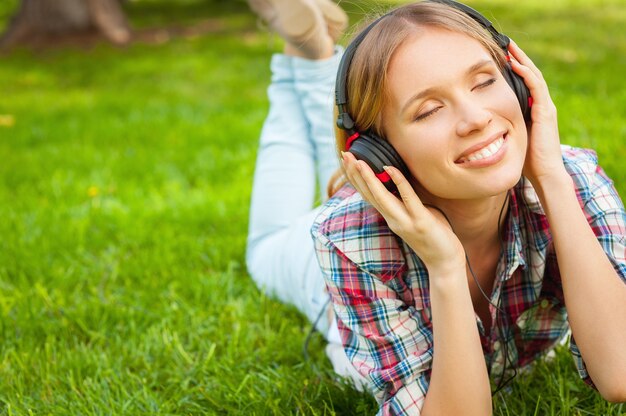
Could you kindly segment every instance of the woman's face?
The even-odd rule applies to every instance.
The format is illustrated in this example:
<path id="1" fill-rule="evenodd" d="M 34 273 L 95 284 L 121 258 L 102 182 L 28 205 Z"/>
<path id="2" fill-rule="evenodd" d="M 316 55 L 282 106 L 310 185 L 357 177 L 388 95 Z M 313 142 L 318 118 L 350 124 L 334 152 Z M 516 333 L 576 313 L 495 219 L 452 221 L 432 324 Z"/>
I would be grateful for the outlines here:
<path id="1" fill-rule="evenodd" d="M 478 41 L 466 35 L 428 26 L 404 43 L 396 52 L 391 60 L 388 76 L 388 97 L 382 114 L 383 130 L 387 138 L 403 159 L 416 180 L 415 186 L 419 196 L 434 202 L 438 199 L 475 199 L 500 194 L 514 186 L 520 178 L 527 148 L 527 131 L 517 98 L 489 53 Z"/>

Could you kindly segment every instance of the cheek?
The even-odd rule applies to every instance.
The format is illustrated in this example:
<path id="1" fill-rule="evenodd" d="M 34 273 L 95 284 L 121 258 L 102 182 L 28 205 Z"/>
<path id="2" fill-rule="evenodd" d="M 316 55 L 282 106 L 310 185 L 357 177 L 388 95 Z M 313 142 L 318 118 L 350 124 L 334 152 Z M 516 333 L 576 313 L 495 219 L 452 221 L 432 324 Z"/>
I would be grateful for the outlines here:
<path id="1" fill-rule="evenodd" d="M 455 120 L 450 114 L 441 114 L 422 125 L 414 124 L 395 135 L 390 141 L 406 164 L 410 172 L 418 181 L 431 182 L 435 179 L 446 175 L 450 168 L 451 156 L 454 152 Z"/>
<path id="2" fill-rule="evenodd" d="M 515 93 L 505 80 L 503 79 L 498 89 L 494 93 L 493 99 L 495 104 L 494 108 L 497 108 L 501 115 L 508 119 L 519 128 L 519 124 L 525 125 L 519 101 Z"/>
<path id="3" fill-rule="evenodd" d="M 509 86 L 507 94 L 503 95 L 503 99 L 500 104 L 501 111 L 501 115 L 509 120 L 513 126 L 517 139 L 518 149 L 525 154 L 528 139 L 527 134 L 527 128 L 518 99 L 510 87 Z"/>
<path id="4" fill-rule="evenodd" d="M 406 164 L 413 177 L 420 182 L 427 178 L 433 178 L 435 172 L 442 171 L 444 162 L 447 158 L 449 151 L 445 146 L 446 141 L 436 129 L 429 129 L 429 134 L 426 136 L 420 132 L 412 135 L 410 139 L 403 141 L 397 145 L 396 149 Z"/>

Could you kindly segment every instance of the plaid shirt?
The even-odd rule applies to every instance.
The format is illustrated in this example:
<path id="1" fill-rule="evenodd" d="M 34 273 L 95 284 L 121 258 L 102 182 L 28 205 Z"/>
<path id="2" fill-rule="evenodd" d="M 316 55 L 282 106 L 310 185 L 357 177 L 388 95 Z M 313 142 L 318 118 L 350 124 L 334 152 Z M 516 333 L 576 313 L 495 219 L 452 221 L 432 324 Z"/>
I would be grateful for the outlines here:
<path id="1" fill-rule="evenodd" d="M 318 259 L 337 315 L 339 328 L 346 353 L 357 370 L 369 380 L 371 390 L 381 406 L 378 414 L 419 414 L 428 388 L 433 355 L 433 343 L 428 272 L 413 250 L 389 229 L 381 215 L 347 184 L 323 207 L 312 228 Z M 480 320 L 476 317 L 483 349 L 492 382 L 496 382 L 513 371 L 511 367 L 523 367 L 550 349 L 570 333 L 558 265 L 547 219 L 534 190 L 528 180 L 522 180 L 510 192 L 509 212 L 503 230 L 504 250 L 499 261 L 491 301 L 505 311 L 507 317 L 498 319 L 506 337 L 500 336 L 496 324 L 487 335 Z M 620 277 L 626 282 L 626 216 L 623 205 L 611 181 L 597 164 L 597 157 L 594 151 L 562 146 L 563 158 L 567 170 L 573 179 L 579 201 L 589 223 Z M 580 375 L 588 384 L 593 385 L 575 341 L 570 339 L 570 348 Z M 496 309 L 490 304 L 491 318 L 495 317 Z M 504 372 L 505 350 L 508 357 Z"/>

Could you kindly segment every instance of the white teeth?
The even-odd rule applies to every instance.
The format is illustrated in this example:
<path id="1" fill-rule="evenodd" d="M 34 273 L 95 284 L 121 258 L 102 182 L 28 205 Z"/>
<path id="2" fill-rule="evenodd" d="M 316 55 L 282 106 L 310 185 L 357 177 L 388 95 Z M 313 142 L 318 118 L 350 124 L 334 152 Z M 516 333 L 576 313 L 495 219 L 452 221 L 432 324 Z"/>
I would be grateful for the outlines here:
<path id="1" fill-rule="evenodd" d="M 503 136 L 493 142 L 488 146 L 477 151 L 462 159 L 461 161 L 471 161 L 483 159 L 492 155 L 498 152 L 498 151 L 502 146 L 504 142 L 504 138 Z"/>

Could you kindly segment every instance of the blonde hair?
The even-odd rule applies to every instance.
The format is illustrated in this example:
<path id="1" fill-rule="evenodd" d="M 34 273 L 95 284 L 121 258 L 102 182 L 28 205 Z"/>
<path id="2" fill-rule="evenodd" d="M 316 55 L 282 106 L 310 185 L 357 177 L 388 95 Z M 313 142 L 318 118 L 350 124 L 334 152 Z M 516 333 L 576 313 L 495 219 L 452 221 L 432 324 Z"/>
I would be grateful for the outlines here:
<path id="1" fill-rule="evenodd" d="M 439 3 L 426 1 L 406 5 L 398 8 L 384 16 L 369 32 L 358 47 L 351 62 L 347 78 L 347 110 L 355 124 L 355 130 L 362 131 L 370 130 L 379 137 L 383 137 L 381 112 L 387 98 L 388 71 L 391 60 L 398 48 L 408 39 L 418 33 L 418 28 L 435 27 L 464 34 L 476 40 L 485 47 L 501 70 L 506 66 L 505 54 L 489 32 L 466 13 L 453 7 Z M 344 151 L 349 132 L 335 127 L 337 151 Z M 329 184 L 328 192 L 330 197 L 345 181 L 336 181 L 334 185 Z M 335 118 L 339 112 L 335 107 Z"/>

